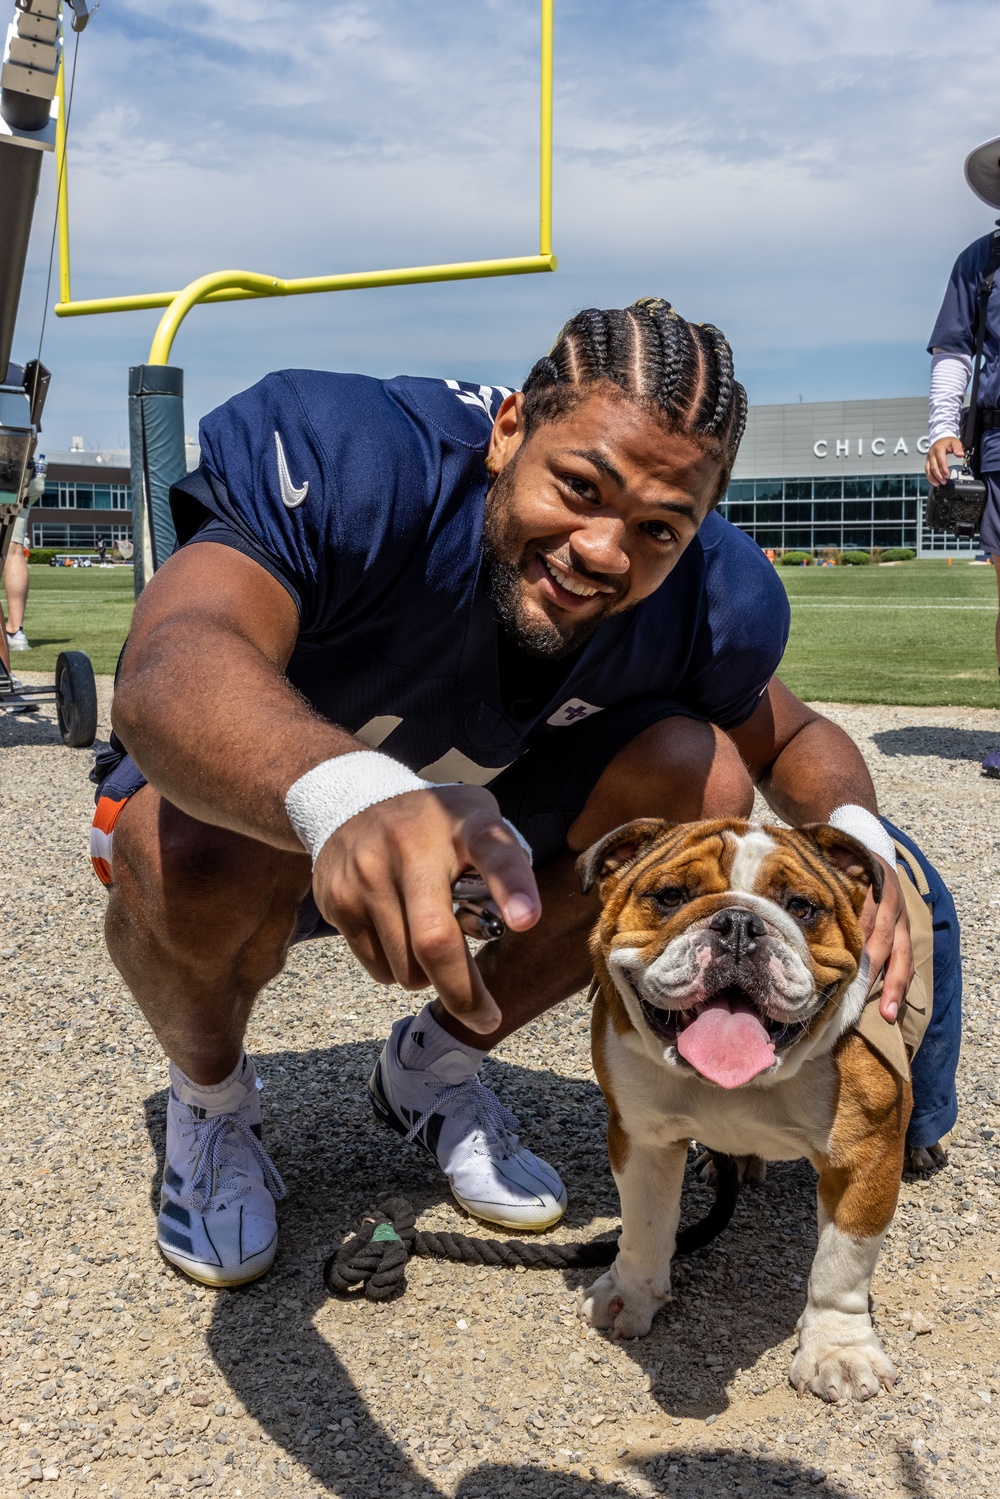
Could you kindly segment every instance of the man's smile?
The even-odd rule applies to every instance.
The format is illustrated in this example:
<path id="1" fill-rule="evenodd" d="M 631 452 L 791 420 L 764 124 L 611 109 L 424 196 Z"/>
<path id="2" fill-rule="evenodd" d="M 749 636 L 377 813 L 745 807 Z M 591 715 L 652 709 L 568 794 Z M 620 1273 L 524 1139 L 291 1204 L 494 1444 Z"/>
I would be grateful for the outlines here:
<path id="1" fill-rule="evenodd" d="M 560 607 L 570 609 L 579 609 L 598 596 L 612 596 L 617 592 L 611 585 L 597 582 L 576 572 L 551 554 L 539 552 L 535 554 L 540 564 L 539 576 L 542 592 Z"/>

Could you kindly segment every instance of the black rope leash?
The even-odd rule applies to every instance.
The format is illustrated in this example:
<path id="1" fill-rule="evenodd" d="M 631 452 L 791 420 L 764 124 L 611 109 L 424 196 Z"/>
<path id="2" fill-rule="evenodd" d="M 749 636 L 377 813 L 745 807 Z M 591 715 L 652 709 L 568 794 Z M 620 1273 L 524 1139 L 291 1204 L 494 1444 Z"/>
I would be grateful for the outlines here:
<path id="1" fill-rule="evenodd" d="M 488 1240 L 456 1234 L 417 1231 L 415 1210 L 406 1198 L 390 1195 L 363 1219 L 358 1232 L 345 1242 L 324 1264 L 323 1279 L 330 1293 L 343 1296 L 362 1293 L 371 1301 L 386 1301 L 402 1294 L 406 1287 L 406 1266 L 411 1255 L 448 1260 L 466 1265 L 534 1269 L 592 1269 L 612 1264 L 618 1249 L 618 1237 L 597 1239 L 588 1243 L 560 1245 L 540 1241 Z M 704 1247 L 722 1232 L 734 1214 L 740 1186 L 738 1165 L 733 1157 L 712 1152 L 716 1171 L 716 1200 L 705 1218 L 678 1232 L 674 1254 L 685 1255 Z"/>

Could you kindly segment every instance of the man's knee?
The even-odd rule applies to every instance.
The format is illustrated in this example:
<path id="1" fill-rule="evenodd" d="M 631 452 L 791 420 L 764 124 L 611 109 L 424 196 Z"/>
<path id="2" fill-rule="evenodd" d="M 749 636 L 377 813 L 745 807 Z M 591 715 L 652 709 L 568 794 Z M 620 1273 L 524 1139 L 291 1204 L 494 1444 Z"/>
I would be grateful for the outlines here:
<path id="1" fill-rule="evenodd" d="M 309 888 L 308 862 L 232 832 L 193 820 L 147 787 L 134 796 L 122 813 L 114 830 L 113 900 L 142 912 L 145 922 L 155 924 L 161 919 L 195 917 L 206 932 L 222 926 L 240 941 L 259 924 L 273 904 L 296 906 Z"/>
<path id="2" fill-rule="evenodd" d="M 270 850 L 228 830 L 201 823 L 161 799 L 156 834 L 156 849 L 165 885 L 178 895 L 189 893 L 199 899 L 208 894 L 241 893 L 254 883 L 254 871 L 258 864 L 266 864 Z"/>
<path id="3" fill-rule="evenodd" d="M 733 741 L 720 729 L 704 721 L 678 716 L 651 725 L 621 750 L 608 765 L 569 832 L 570 848 L 581 850 L 613 828 L 638 817 L 657 817 L 680 822 L 721 817 L 748 817 L 755 797 L 752 780 Z"/>

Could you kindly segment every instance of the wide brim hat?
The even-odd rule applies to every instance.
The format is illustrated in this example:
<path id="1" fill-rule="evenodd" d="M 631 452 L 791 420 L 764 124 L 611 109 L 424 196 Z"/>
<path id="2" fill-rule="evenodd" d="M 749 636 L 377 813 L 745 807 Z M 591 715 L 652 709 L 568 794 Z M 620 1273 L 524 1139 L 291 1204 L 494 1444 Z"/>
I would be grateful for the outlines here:
<path id="1" fill-rule="evenodd" d="M 983 201 L 992 207 L 1000 209 L 1000 135 L 983 143 L 970 152 L 965 163 L 965 177 L 972 191 Z"/>

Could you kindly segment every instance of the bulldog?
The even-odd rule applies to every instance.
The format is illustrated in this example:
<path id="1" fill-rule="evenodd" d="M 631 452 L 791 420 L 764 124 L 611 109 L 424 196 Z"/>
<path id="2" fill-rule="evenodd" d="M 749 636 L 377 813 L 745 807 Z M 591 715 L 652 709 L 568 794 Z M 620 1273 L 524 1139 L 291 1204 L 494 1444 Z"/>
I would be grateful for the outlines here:
<path id="1" fill-rule="evenodd" d="M 881 893 L 883 870 L 873 855 L 853 838 L 823 824 L 790 830 L 731 820 L 679 825 L 644 819 L 614 831 L 580 857 L 582 888 L 598 886 L 602 910 L 591 940 L 597 990 L 592 1019 L 592 1059 L 609 1111 L 608 1146 L 622 1207 L 622 1235 L 612 1268 L 581 1294 L 580 1314 L 618 1339 L 643 1336 L 671 1294 L 670 1276 L 688 1142 L 695 1138 L 712 1151 L 776 1161 L 808 1157 L 818 1173 L 818 1241 L 789 1378 L 800 1394 L 809 1390 L 827 1401 L 868 1399 L 894 1382 L 894 1369 L 880 1346 L 869 1313 L 869 1282 L 898 1197 L 912 1099 L 907 1058 L 868 1038 L 867 1018 L 892 1033 L 868 998 L 870 984 L 859 917 L 868 892 Z M 914 891 L 910 922 L 931 915 Z"/>

